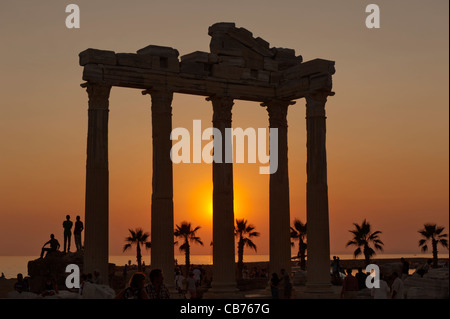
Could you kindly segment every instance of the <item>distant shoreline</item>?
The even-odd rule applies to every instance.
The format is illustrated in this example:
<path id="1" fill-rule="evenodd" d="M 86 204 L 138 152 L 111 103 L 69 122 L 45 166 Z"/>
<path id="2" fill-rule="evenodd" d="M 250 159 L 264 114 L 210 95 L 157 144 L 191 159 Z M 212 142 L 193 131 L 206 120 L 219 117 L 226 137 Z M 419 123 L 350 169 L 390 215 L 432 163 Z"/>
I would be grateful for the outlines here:
<path id="1" fill-rule="evenodd" d="M 27 267 L 28 261 L 36 259 L 36 256 L 0 256 L 0 273 L 4 272 L 7 279 L 12 278 L 16 278 L 17 273 L 22 273 L 26 276 L 28 274 Z M 400 258 L 403 257 L 410 262 L 410 268 L 415 268 L 420 264 L 425 263 L 427 259 L 431 259 L 431 253 L 429 257 L 422 256 L 411 256 L 411 254 L 384 254 L 388 257 L 381 256 L 377 259 L 376 255 L 372 262 L 380 265 L 385 263 L 400 262 Z M 365 268 L 365 263 L 364 259 L 359 259 L 349 258 L 349 254 L 336 254 L 336 256 L 340 257 L 340 266 L 343 268 L 349 268 L 356 269 L 359 267 Z M 255 261 L 256 258 L 268 258 L 270 255 L 244 255 L 244 263 L 250 267 L 268 267 L 269 260 Z M 130 260 L 132 261 L 132 265 L 136 265 L 135 256 L 127 256 L 110 256 L 110 263 L 114 263 L 117 270 Z M 207 267 L 212 267 L 212 264 L 207 262 L 209 255 L 191 255 L 191 264 L 196 265 L 201 265 Z M 444 263 L 449 261 L 448 254 L 442 254 L 446 257 L 439 257 L 439 262 Z M 179 266 L 183 267 L 184 257 L 177 255 L 178 263 Z M 149 257 L 143 259 L 148 267 Z M 298 260 L 293 260 L 292 265 L 294 266 L 298 264 Z M 389 255 L 400 256 L 398 257 L 390 257 Z M 332 260 L 330 257 L 330 265 Z M 203 258 L 198 259 L 199 256 Z"/>

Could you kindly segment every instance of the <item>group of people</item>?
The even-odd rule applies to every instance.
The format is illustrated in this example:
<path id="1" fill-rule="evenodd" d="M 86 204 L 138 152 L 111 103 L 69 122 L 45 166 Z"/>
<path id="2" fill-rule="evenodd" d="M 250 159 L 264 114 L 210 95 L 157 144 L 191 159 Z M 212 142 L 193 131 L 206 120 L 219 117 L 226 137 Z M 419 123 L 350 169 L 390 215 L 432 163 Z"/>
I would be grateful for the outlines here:
<path id="1" fill-rule="evenodd" d="M 242 272 L 242 278 L 245 279 L 251 279 L 264 278 L 268 278 L 268 275 L 266 269 L 261 269 L 260 271 L 257 267 L 253 267 L 251 271 L 250 272 L 246 266 L 244 266 Z"/>
<path id="2" fill-rule="evenodd" d="M 203 281 L 206 280 L 206 272 L 201 265 L 199 266 L 194 266 L 192 265 L 188 273 L 188 277 L 183 276 L 180 266 L 175 269 L 175 286 L 179 294 L 188 299 L 197 299 L 199 296 L 197 288 L 201 286 Z"/>
<path id="3" fill-rule="evenodd" d="M 388 284 L 386 276 L 384 274 L 380 274 L 379 287 L 371 288 L 371 295 L 373 299 L 404 299 L 404 287 L 403 282 L 400 276 L 397 272 L 393 272 L 390 284 Z M 366 286 L 365 282 L 368 275 L 363 273 L 360 267 L 356 276 L 352 276 L 352 269 L 346 269 L 347 275 L 343 281 L 341 293 L 341 298 L 348 299 L 352 299 L 356 298 L 358 291 L 365 288 Z"/>
<path id="4" fill-rule="evenodd" d="M 70 219 L 70 215 L 67 215 L 65 220 L 62 225 L 64 230 L 63 235 L 64 233 L 64 253 L 70 252 L 72 231 L 73 223 Z M 80 216 L 76 216 L 76 220 L 74 229 L 73 233 L 77 252 L 83 249 L 81 237 L 82 232 L 84 229 L 84 223 L 80 220 Z M 47 253 L 56 251 L 60 249 L 60 242 L 56 239 L 54 234 L 50 234 L 50 240 L 45 243 L 42 248 L 40 258 L 43 258 L 45 251 Z M 49 247 L 45 246 L 49 245 Z"/>
<path id="5" fill-rule="evenodd" d="M 344 271 L 343 270 L 340 265 L 340 258 L 336 256 L 333 256 L 333 261 L 331 262 L 332 274 L 332 282 L 335 284 L 340 284 L 341 280 L 341 273 L 345 275 Z"/>
<path id="6" fill-rule="evenodd" d="M 147 285 L 146 280 L 146 276 L 143 272 L 138 272 L 134 273 L 129 282 L 128 287 L 124 289 L 119 293 L 117 294 L 115 299 L 170 299 L 170 294 L 168 289 L 164 284 L 164 278 L 163 273 L 161 269 L 153 269 L 149 275 L 150 282 Z"/>
<path id="7" fill-rule="evenodd" d="M 52 276 L 51 275 L 47 275 L 45 280 L 44 287 L 40 294 L 44 297 L 54 295 L 58 293 L 58 287 L 56 282 Z M 26 292 L 30 292 L 30 288 L 28 280 L 28 278 L 24 278 L 22 273 L 18 273 L 20 274 L 17 274 L 17 280 L 15 284 L 14 285 L 14 290 L 20 293 Z"/>
<path id="8" fill-rule="evenodd" d="M 272 276 L 270 282 L 271 289 L 272 299 L 290 299 L 292 295 L 292 285 L 291 280 L 289 274 L 284 270 L 286 269 L 281 269 L 280 276 L 276 273 L 272 273 Z"/>
<path id="9" fill-rule="evenodd" d="M 410 265 L 408 261 L 401 257 L 402 266 L 402 270 L 401 274 L 395 271 L 392 274 L 389 278 L 382 273 L 380 274 L 379 287 L 371 288 L 371 295 L 373 299 L 404 299 L 404 287 L 402 277 L 405 278 L 409 275 L 409 269 Z M 366 278 L 370 275 L 363 272 L 362 268 L 358 268 L 358 271 L 354 277 L 351 269 L 346 269 L 347 274 L 343 281 L 341 293 L 341 298 L 350 299 L 356 298 L 358 292 L 366 287 Z"/>

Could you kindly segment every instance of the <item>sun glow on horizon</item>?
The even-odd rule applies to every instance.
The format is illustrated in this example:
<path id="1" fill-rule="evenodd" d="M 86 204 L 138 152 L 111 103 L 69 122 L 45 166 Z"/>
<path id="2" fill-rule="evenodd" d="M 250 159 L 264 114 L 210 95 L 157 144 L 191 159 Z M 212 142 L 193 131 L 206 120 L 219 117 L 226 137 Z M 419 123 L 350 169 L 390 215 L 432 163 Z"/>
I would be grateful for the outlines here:
<path id="1" fill-rule="evenodd" d="M 195 216 L 205 223 L 205 224 L 212 225 L 213 213 L 213 189 L 212 182 L 206 182 L 208 183 L 199 184 L 198 187 L 194 188 L 191 193 L 190 198 L 189 210 L 193 216 Z M 247 209 L 248 204 L 246 200 L 246 192 L 239 184 L 235 183 L 234 188 L 234 213 L 235 219 L 241 218 L 245 218 L 245 213 Z"/>

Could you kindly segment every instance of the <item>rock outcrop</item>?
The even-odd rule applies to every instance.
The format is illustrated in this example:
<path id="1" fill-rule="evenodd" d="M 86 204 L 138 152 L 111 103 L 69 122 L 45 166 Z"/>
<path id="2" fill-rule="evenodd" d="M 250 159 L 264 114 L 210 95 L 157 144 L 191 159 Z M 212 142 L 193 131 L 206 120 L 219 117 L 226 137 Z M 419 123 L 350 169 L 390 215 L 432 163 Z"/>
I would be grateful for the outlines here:
<path id="1" fill-rule="evenodd" d="M 30 289 L 30 292 L 36 293 L 40 293 L 43 291 L 45 282 L 50 275 L 55 281 L 60 291 L 66 289 L 65 283 L 68 273 L 66 273 L 66 269 L 67 265 L 72 264 L 78 265 L 80 269 L 80 276 L 83 272 L 83 252 L 77 252 L 65 254 L 59 251 L 52 252 L 43 258 L 36 259 L 28 262 L 28 281 Z M 110 272 L 106 277 L 109 284 L 109 279 L 114 271 L 115 265 L 113 264 L 109 264 Z M 104 279 L 105 275 L 101 274 L 101 275 Z"/>

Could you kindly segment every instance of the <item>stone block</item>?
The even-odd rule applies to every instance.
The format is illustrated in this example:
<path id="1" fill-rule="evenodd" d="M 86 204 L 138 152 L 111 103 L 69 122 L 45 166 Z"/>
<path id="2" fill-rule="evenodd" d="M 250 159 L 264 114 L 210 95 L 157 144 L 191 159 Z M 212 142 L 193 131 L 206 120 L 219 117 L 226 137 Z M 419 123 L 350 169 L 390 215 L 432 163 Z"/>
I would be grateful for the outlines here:
<path id="1" fill-rule="evenodd" d="M 285 70 L 300 64 L 301 63 L 301 59 L 295 60 L 297 59 L 279 59 L 278 61 L 277 59 L 278 65 L 278 69 L 281 70 Z"/>
<path id="2" fill-rule="evenodd" d="M 148 46 L 137 51 L 138 54 L 147 55 L 158 56 L 172 58 L 178 58 L 179 54 L 178 50 L 175 49 L 170 47 L 151 45 Z"/>
<path id="3" fill-rule="evenodd" d="M 211 64 L 218 63 L 219 61 L 218 56 L 215 54 L 200 51 L 196 51 L 182 56 L 181 57 L 181 61 L 184 62 L 198 62 Z"/>
<path id="4" fill-rule="evenodd" d="M 282 81 L 283 77 L 281 72 L 270 72 L 270 77 L 269 82 L 272 84 L 276 84 Z"/>
<path id="5" fill-rule="evenodd" d="M 127 66 L 140 68 L 151 69 L 153 64 L 153 60 L 157 61 L 151 56 L 134 54 L 132 53 L 119 53 L 117 54 L 116 55 L 117 61 L 117 65 L 123 66 Z M 159 57 L 155 57 L 158 59 L 158 64 L 159 62 Z"/>
<path id="6" fill-rule="evenodd" d="M 278 71 L 278 62 L 268 57 L 265 57 L 264 60 L 264 70 L 271 71 L 275 72 Z"/>
<path id="7" fill-rule="evenodd" d="M 229 30 L 228 30 L 227 34 L 229 34 L 231 38 L 232 38 L 251 48 L 252 47 L 257 44 L 256 40 L 253 38 L 253 34 L 249 31 L 243 28 L 239 28 L 239 29 L 234 28 Z"/>
<path id="8" fill-rule="evenodd" d="M 294 49 L 284 48 L 272 48 L 271 50 L 274 54 L 275 59 L 291 58 L 295 58 L 295 51 Z"/>
<path id="9" fill-rule="evenodd" d="M 222 64 L 213 64 L 212 67 L 211 72 L 212 76 L 220 78 L 222 78 L 230 80 L 237 80 L 241 79 L 242 74 L 245 69 L 237 67 L 230 66 Z"/>
<path id="10" fill-rule="evenodd" d="M 220 22 L 214 24 L 208 28 L 208 35 L 212 36 L 215 33 L 224 33 L 228 31 L 229 29 L 234 28 L 235 28 L 235 23 L 225 22 Z"/>
<path id="11" fill-rule="evenodd" d="M 200 51 L 196 51 L 182 56 L 181 55 L 181 60 L 182 62 L 189 61 L 199 62 L 204 63 L 208 63 L 209 59 L 209 53 Z"/>
<path id="12" fill-rule="evenodd" d="M 258 44 L 252 46 L 252 50 L 253 50 L 258 53 L 265 57 L 273 57 L 274 55 L 270 50 Z"/>
<path id="13" fill-rule="evenodd" d="M 255 40 L 259 45 L 267 49 L 271 48 L 270 47 L 270 43 L 259 37 L 258 36 Z"/>
<path id="14" fill-rule="evenodd" d="M 218 58 L 218 62 L 225 65 L 232 66 L 241 67 L 245 67 L 246 63 L 245 59 L 243 57 L 225 56 L 219 56 Z"/>
<path id="15" fill-rule="evenodd" d="M 270 72 L 268 71 L 262 70 L 258 70 L 258 78 L 257 76 L 258 81 L 267 82 L 267 84 L 270 80 Z"/>
<path id="16" fill-rule="evenodd" d="M 247 80 L 252 80 L 264 82 L 269 83 L 270 79 L 270 72 L 268 71 L 261 70 L 255 69 L 251 69 L 245 68 L 244 71 L 242 75 L 242 79 Z"/>
<path id="17" fill-rule="evenodd" d="M 153 56 L 152 59 L 152 68 L 156 70 L 171 72 L 179 72 L 180 70 L 180 64 L 178 60 L 179 59 L 175 57 Z"/>
<path id="18" fill-rule="evenodd" d="M 186 73 L 206 76 L 210 75 L 210 70 L 211 66 L 209 64 L 200 62 L 188 61 L 182 61 L 180 64 L 180 72 L 182 73 Z"/>
<path id="19" fill-rule="evenodd" d="M 242 50 L 247 47 L 237 41 L 229 36 L 225 34 L 220 36 L 214 36 L 211 40 L 210 45 L 210 49 L 211 53 L 219 55 L 239 56 L 243 56 Z"/>
<path id="20" fill-rule="evenodd" d="M 336 62 L 322 59 L 315 59 L 303 63 L 299 66 L 302 75 L 318 73 L 324 73 L 333 75 L 335 72 L 335 63 Z"/>
<path id="21" fill-rule="evenodd" d="M 86 50 L 79 53 L 79 63 L 82 67 L 88 64 L 97 64 L 112 65 L 116 65 L 116 55 L 114 51 L 111 51 L 92 49 L 91 48 Z"/>

